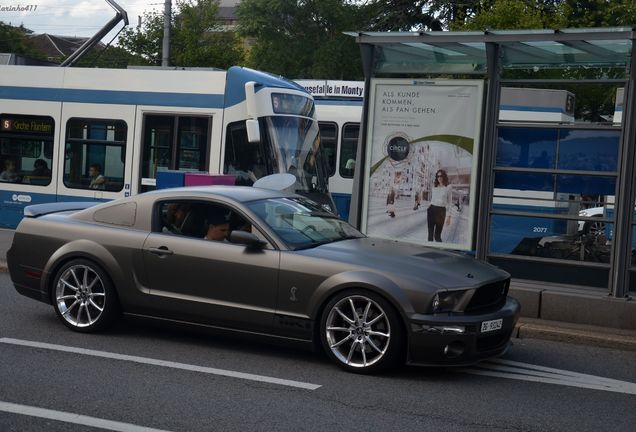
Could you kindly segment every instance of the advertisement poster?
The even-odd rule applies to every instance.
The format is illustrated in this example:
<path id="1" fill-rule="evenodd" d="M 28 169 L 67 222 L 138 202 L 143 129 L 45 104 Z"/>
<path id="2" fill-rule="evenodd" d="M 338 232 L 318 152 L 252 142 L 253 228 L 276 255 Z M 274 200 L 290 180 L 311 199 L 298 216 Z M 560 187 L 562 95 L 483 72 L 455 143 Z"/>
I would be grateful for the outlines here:
<path id="1" fill-rule="evenodd" d="M 437 247 L 467 250 L 472 249 L 474 222 L 474 211 L 483 90 L 483 82 L 479 80 L 419 81 L 401 79 L 377 79 L 372 82 L 369 112 L 368 148 L 366 165 L 362 230 L 370 236 L 393 239 Z"/>

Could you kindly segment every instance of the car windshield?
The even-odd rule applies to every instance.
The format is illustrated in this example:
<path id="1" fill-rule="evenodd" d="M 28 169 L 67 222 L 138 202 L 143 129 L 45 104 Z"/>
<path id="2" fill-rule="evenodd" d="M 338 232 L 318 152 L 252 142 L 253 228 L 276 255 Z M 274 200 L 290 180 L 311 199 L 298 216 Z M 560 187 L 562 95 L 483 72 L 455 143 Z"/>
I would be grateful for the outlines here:
<path id="1" fill-rule="evenodd" d="M 348 223 L 325 211 L 322 206 L 308 199 L 297 197 L 291 198 L 281 198 L 261 200 L 248 203 L 248 207 L 255 213 L 292 249 L 297 250 L 348 239 L 365 237 Z"/>

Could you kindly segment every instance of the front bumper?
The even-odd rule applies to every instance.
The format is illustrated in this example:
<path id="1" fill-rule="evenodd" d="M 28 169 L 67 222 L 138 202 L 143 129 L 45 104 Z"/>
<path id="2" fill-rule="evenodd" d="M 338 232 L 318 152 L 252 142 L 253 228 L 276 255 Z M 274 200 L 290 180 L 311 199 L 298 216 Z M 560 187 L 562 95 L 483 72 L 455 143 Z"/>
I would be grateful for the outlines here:
<path id="1" fill-rule="evenodd" d="M 410 328 L 408 363 L 417 365 L 440 366 L 461 366 L 473 364 L 481 360 L 502 355 L 510 345 L 510 339 L 520 313 L 520 304 L 516 299 L 508 297 L 504 305 L 496 311 L 477 315 L 452 315 L 448 314 L 428 315 L 417 315 L 412 317 Z M 495 320 L 503 318 L 502 329 L 481 333 L 481 322 Z M 452 330 L 456 328 L 465 328 L 463 333 Z"/>

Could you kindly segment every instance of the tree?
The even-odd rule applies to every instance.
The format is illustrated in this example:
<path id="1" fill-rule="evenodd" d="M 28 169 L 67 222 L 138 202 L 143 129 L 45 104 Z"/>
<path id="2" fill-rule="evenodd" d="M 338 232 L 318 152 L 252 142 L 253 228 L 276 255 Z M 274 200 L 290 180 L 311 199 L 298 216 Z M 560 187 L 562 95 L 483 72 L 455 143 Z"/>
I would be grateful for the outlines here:
<path id="1" fill-rule="evenodd" d="M 462 29 L 469 30 L 500 29 L 581 28 L 617 26 L 631 26 L 636 20 L 636 2 L 631 0 L 493 0 L 481 3 L 479 7 L 470 8 L 461 20 L 459 16 L 448 17 L 449 28 L 456 30 Z M 452 4 L 456 2 L 447 1 L 438 3 Z"/>
<path id="2" fill-rule="evenodd" d="M 172 25 L 171 32 L 171 56 L 170 61 L 172 65 L 188 67 L 210 67 L 227 68 L 233 65 L 241 63 L 243 58 L 243 51 L 240 40 L 234 32 L 224 30 L 218 17 L 218 0 L 182 0 L 177 2 L 171 18 Z M 156 12 L 148 12 L 144 14 L 141 28 L 125 30 L 119 38 L 118 45 L 137 57 L 140 64 L 153 65 L 160 65 L 162 56 L 163 22 L 163 14 Z"/>
<path id="3" fill-rule="evenodd" d="M 218 16 L 218 0 L 177 1 L 178 11 L 174 21 L 171 56 L 174 64 L 186 66 L 205 67 L 209 66 L 227 69 L 231 66 L 241 63 L 243 59 L 243 51 L 240 40 L 234 31 L 224 31 Z"/>
<path id="4" fill-rule="evenodd" d="M 237 10 L 240 34 L 254 41 L 249 54 L 249 64 L 253 67 L 293 78 L 358 79 L 362 77 L 360 53 L 354 38 L 343 34 L 344 31 L 365 30 L 369 21 L 368 8 L 358 2 L 339 0 L 243 0 Z"/>
<path id="5" fill-rule="evenodd" d="M 581 28 L 596 27 L 621 26 L 627 26 L 631 27 L 636 21 L 636 3 L 632 0 L 563 0 L 559 2 L 559 11 L 563 18 L 567 23 L 567 27 L 577 27 Z"/>
<path id="6" fill-rule="evenodd" d="M 126 68 L 130 65 L 138 65 L 145 64 L 143 59 L 132 54 L 123 48 L 116 46 L 109 46 L 107 47 L 94 47 L 73 66 L 78 67 L 116 68 Z"/>
<path id="7" fill-rule="evenodd" d="M 44 55 L 33 47 L 28 39 L 27 34 L 28 30 L 21 26 L 20 27 L 16 27 L 0 22 L 0 52 L 17 54 L 40 59 L 44 58 Z"/>
<path id="8" fill-rule="evenodd" d="M 557 15 L 554 7 L 549 7 L 541 1 L 507 0 L 497 0 L 488 8 L 481 9 L 471 17 L 466 17 L 464 23 L 453 22 L 451 26 L 456 29 L 471 30 L 502 29 L 525 29 L 558 28 L 564 21 Z"/>
<path id="9" fill-rule="evenodd" d="M 137 28 L 128 28 L 123 31 L 119 37 L 117 42 L 119 46 L 139 59 L 138 65 L 161 65 L 161 52 L 163 33 L 163 15 L 157 12 L 145 12 L 142 19 L 142 25 Z"/>
<path id="10" fill-rule="evenodd" d="M 376 0 L 371 2 L 370 6 L 374 11 L 374 17 L 369 24 L 369 29 L 375 31 L 412 31 L 443 30 L 444 24 L 441 17 L 435 15 L 435 8 L 434 1 L 420 0 L 392 0 L 384 1 Z"/>

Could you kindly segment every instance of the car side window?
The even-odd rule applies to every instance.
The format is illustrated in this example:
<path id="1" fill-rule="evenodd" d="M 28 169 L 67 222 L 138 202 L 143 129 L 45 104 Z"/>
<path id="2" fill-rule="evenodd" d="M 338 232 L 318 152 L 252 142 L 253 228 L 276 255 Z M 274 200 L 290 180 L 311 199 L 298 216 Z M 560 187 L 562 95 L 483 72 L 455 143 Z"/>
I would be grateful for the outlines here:
<path id="1" fill-rule="evenodd" d="M 220 242 L 229 242 L 230 233 L 235 230 L 252 232 L 260 239 L 267 242 L 266 248 L 272 248 L 265 236 L 252 226 L 250 222 L 238 213 L 225 205 L 214 203 L 189 200 L 162 201 L 158 206 L 158 217 L 155 231 L 167 234 Z"/>

